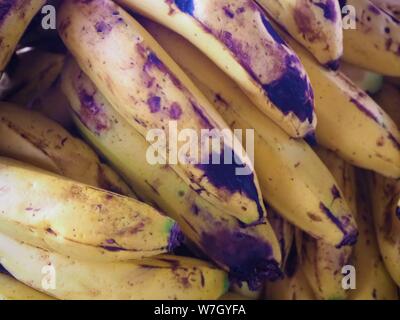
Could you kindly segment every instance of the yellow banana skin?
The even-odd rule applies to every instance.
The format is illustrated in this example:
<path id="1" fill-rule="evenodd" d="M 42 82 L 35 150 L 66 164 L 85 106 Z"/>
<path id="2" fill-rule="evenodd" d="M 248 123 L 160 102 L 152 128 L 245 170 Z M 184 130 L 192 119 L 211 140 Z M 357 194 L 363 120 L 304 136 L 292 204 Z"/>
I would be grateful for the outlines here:
<path id="1" fill-rule="evenodd" d="M 257 109 L 234 82 L 230 79 L 210 60 L 181 36 L 159 25 L 148 20 L 140 20 L 147 29 L 194 81 L 197 86 L 214 105 L 232 129 L 251 129 L 255 131 L 254 138 L 254 163 L 265 200 L 289 221 L 309 233 L 334 245 L 339 245 L 349 243 L 353 241 L 352 237 L 356 232 L 348 206 L 342 198 L 334 201 L 333 189 L 339 189 L 329 171 L 305 141 L 292 139 L 282 130 Z M 328 217 L 324 208 L 328 208 L 337 221 L 346 221 L 344 225 L 344 232 Z"/>
<path id="2" fill-rule="evenodd" d="M 355 17 L 353 12 L 348 14 L 347 18 L 356 19 L 356 29 L 345 28 L 343 32 L 344 34 L 344 53 L 343 58 L 345 61 L 369 70 L 388 76 L 400 76 L 400 23 L 393 17 L 375 5 L 372 1 L 366 0 L 347 0 L 341 2 L 346 5 L 353 6 L 355 10 Z"/>
<path id="3" fill-rule="evenodd" d="M 384 83 L 384 84 L 380 92 L 374 97 L 377 102 L 392 118 L 398 127 L 400 128 L 400 89 L 389 83 Z"/>
<path id="4" fill-rule="evenodd" d="M 311 1 L 305 0 L 278 0 L 274 1 L 266 0 L 256 0 L 277 23 L 284 27 L 291 35 L 312 53 L 317 60 L 323 65 L 336 70 L 339 65 L 339 60 L 342 56 L 343 52 L 343 33 L 340 7 L 338 2 L 334 0 Z"/>
<path id="5" fill-rule="evenodd" d="M 368 181 L 366 181 L 364 173 L 359 170 L 356 172 L 357 192 L 357 203 L 356 220 L 360 229 L 359 239 L 353 250 L 352 264 L 356 267 L 357 277 L 356 290 L 349 290 L 348 299 L 353 300 L 398 300 L 397 286 L 390 276 L 383 262 L 376 237 L 371 209 L 371 201 L 368 188 Z"/>
<path id="6" fill-rule="evenodd" d="M 174 121 L 178 131 L 189 128 L 196 131 L 199 137 L 202 129 L 217 130 L 224 138 L 219 151 L 203 153 L 207 142 L 199 146 L 196 159 L 187 152 L 189 163 L 179 161 L 176 165 L 167 159 L 171 154 L 169 145 L 164 159 L 182 178 L 210 202 L 246 224 L 250 224 L 262 221 L 265 216 L 261 194 L 251 161 L 237 139 L 233 138 L 229 128 L 217 112 L 176 64 L 144 29 L 130 16 L 110 0 L 97 0 L 89 2 L 64 2 L 58 12 L 58 30 L 63 40 L 77 60 L 80 66 L 121 116 L 128 120 L 130 125 L 144 137 L 153 129 L 162 130 L 166 137 L 166 143 L 170 143 L 172 139 L 169 133 L 170 126 Z M 237 175 L 235 165 L 202 164 L 216 156 L 223 159 L 225 151 L 236 154 L 249 170 L 249 175 Z M 82 99 L 91 100 L 91 92 L 80 92 Z M 181 141 L 177 142 L 177 151 L 185 144 Z M 114 47 L 119 47 L 118 54 Z M 104 131 L 109 128 L 100 128 Z"/>
<path id="7" fill-rule="evenodd" d="M 117 113 L 94 85 L 75 63 L 69 62 L 62 75 L 62 87 L 65 94 L 69 99 L 77 126 L 83 136 L 95 146 L 99 152 L 112 163 L 142 198 L 160 208 L 174 218 L 178 222 L 186 236 L 200 248 L 208 256 L 225 269 L 230 271 L 232 276 L 239 281 L 248 281 L 253 289 L 261 283 L 263 277 L 276 278 L 280 273 L 278 267 L 281 261 L 279 245 L 271 227 L 268 223 L 245 228 L 234 218 L 226 214 L 213 204 L 207 201 L 193 189 L 172 169 L 168 166 L 162 165 L 151 165 L 147 162 L 144 150 L 148 149 L 148 142 Z M 87 106 L 80 98 L 79 93 L 83 88 L 89 92 L 93 92 L 93 104 L 102 106 L 101 111 L 88 117 Z M 98 132 L 98 124 L 111 123 L 110 130 Z"/>
<path id="8" fill-rule="evenodd" d="M 46 2 L 45 0 L 33 0 L 29 1 L 21 0 L 4 0 L 1 5 L 0 18 L 0 73 L 4 70 L 8 63 L 19 41 L 28 25 L 34 16 Z"/>
<path id="9" fill-rule="evenodd" d="M 276 33 L 262 9 L 252 0 L 220 0 L 166 1 L 152 0 L 148 1 L 134 0 L 119 0 L 118 2 L 131 8 L 143 15 L 164 25 L 185 37 L 202 51 L 233 79 L 259 108 L 292 137 L 303 137 L 313 133 L 317 122 L 313 109 L 313 95 L 309 80 L 298 58 Z"/>
<path id="10" fill-rule="evenodd" d="M 286 34 L 282 33 L 284 37 L 299 56 L 309 75 L 313 86 L 316 99 L 316 111 L 319 122 L 316 132 L 317 142 L 326 148 L 334 151 L 343 159 L 356 166 L 374 171 L 388 177 L 400 178 L 400 132 L 393 120 L 364 92 L 352 83 L 349 79 L 339 72 L 328 71 L 321 67 L 309 53 Z"/>
<path id="11" fill-rule="evenodd" d="M 51 249 L 62 254 L 88 260 L 107 261 L 132 259 L 155 255 L 167 252 L 173 248 L 179 235 L 179 229 L 172 219 L 166 217 L 150 206 L 136 200 L 105 191 L 64 178 L 11 159 L 0 158 L 0 206 L 2 214 L 0 218 L 0 231 L 21 241 L 46 249 Z"/>
<path id="12" fill-rule="evenodd" d="M 53 300 L 53 298 L 31 288 L 25 285 L 17 280 L 11 276 L 0 272 L 0 300 Z"/>
<path id="13" fill-rule="evenodd" d="M 74 180 L 100 188 L 128 196 L 135 197 L 134 193 L 118 175 L 105 165 L 101 163 L 97 155 L 82 141 L 74 137 L 59 125 L 36 112 L 20 108 L 12 104 L 0 102 L 0 133 L 3 138 L 0 142 L 0 155 L 23 161 Z"/>
<path id="14" fill-rule="evenodd" d="M 191 300 L 206 299 L 217 299 L 226 292 L 228 281 L 225 273 L 208 264 L 198 260 L 180 257 L 164 255 L 153 258 L 148 258 L 138 261 L 102 263 L 98 262 L 77 260 L 56 253 L 31 246 L 0 234 L 0 262 L 11 274 L 19 280 L 30 285 L 34 288 L 59 299 L 70 300 L 129 300 L 150 299 L 154 300 L 177 299 L 187 299 Z M 55 287 L 42 286 L 44 275 L 42 269 L 47 266 L 54 267 Z"/>
<path id="15" fill-rule="evenodd" d="M 382 254 L 383 260 L 389 273 L 398 286 L 400 286 L 400 271 L 399 267 L 400 261 L 400 217 L 400 182 L 390 179 L 384 178 L 378 175 L 369 175 L 370 195 L 372 202 L 372 208 L 373 212 L 375 229 L 381 254 Z"/>

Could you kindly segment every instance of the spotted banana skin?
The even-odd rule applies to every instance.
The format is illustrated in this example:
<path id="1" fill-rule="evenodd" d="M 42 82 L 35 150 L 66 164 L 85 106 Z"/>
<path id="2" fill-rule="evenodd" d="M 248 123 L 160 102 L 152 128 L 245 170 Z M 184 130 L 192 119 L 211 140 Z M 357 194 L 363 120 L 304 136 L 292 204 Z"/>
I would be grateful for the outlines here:
<path id="1" fill-rule="evenodd" d="M 174 138 L 169 134 L 171 125 L 175 124 L 178 131 L 190 128 L 200 137 L 203 129 L 221 133 L 220 149 L 210 151 L 207 141 L 203 141 L 196 153 L 197 159 L 186 151 L 186 162 L 170 163 L 170 155 L 174 153 L 170 144 L 163 157 L 179 175 L 205 198 L 246 224 L 256 223 L 263 220 L 265 216 L 261 193 L 251 160 L 247 155 L 238 139 L 234 137 L 228 126 L 214 108 L 173 61 L 148 33 L 127 13 L 110 0 L 97 0 L 89 2 L 84 1 L 66 2 L 60 7 L 58 19 L 59 26 L 58 30 L 63 40 L 77 60 L 79 65 L 122 116 L 145 138 L 152 129 L 160 130 L 164 133 L 168 144 Z M 231 164 L 215 163 L 215 158 L 222 159 L 229 154 L 237 157 Z M 81 98 L 90 102 L 93 92 L 81 91 Z M 249 170 L 243 175 L 236 174 L 236 169 L 244 166 Z M 177 144 L 177 150 L 184 146 L 184 142 L 180 139 Z M 106 123 L 98 130 L 105 131 L 110 128 Z M 118 52 L 114 50 L 115 45 L 122 49 Z"/>
<path id="2" fill-rule="evenodd" d="M 266 10 L 269 15 L 298 41 L 308 49 L 316 58 L 321 64 L 335 70 L 339 68 L 339 61 L 343 54 L 343 35 L 341 13 L 339 2 L 335 0 L 278 0 L 274 1 L 264 0 L 257 0 L 260 5 Z"/>
<path id="3" fill-rule="evenodd" d="M 371 0 L 374 4 L 380 8 L 385 11 L 389 14 L 393 16 L 400 21 L 400 3 L 396 0 Z"/>
<path id="4" fill-rule="evenodd" d="M 169 165 L 151 165 L 146 160 L 145 151 L 150 144 L 130 125 L 128 121 L 119 115 L 93 83 L 74 62 L 69 62 L 62 75 L 62 88 L 70 102 L 75 123 L 82 134 L 115 167 L 122 173 L 128 182 L 146 202 L 150 203 L 164 211 L 178 222 L 184 233 L 191 241 L 211 259 L 225 270 L 229 271 L 232 278 L 239 282 L 246 281 L 252 289 L 258 288 L 265 278 L 276 279 L 280 274 L 280 267 L 281 260 L 279 244 L 268 222 L 252 226 L 244 226 L 235 218 L 228 215 L 218 207 L 207 201 L 178 175 Z M 86 100 L 82 101 L 79 94 L 82 88 L 93 93 L 92 103 L 87 104 Z M 101 106 L 101 110 L 93 112 L 92 105 Z M 98 130 L 107 124 L 108 130 Z"/>
<path id="5" fill-rule="evenodd" d="M 146 258 L 141 260 L 121 261 L 106 263 L 78 259 L 35 247 L 0 234 L 0 263 L 16 278 L 20 281 L 55 298 L 65 300 L 146 300 L 150 299 L 163 300 L 174 300 L 179 299 L 198 300 L 217 299 L 228 290 L 228 279 L 226 273 L 210 264 L 194 259 L 176 256 L 162 255 L 152 258 Z M 55 275 L 56 285 L 48 288 L 43 285 L 43 270 L 55 270 L 47 273 Z"/>
<path id="6" fill-rule="evenodd" d="M 293 137 L 303 137 L 313 133 L 316 125 L 316 119 L 313 107 L 313 93 L 307 76 L 298 58 L 293 52 L 276 33 L 267 17 L 259 6 L 253 0 L 241 0 L 237 1 L 225 0 L 219 1 L 203 0 L 177 1 L 161 0 L 142 1 L 136 0 L 120 0 L 119 2 L 160 23 L 172 29 L 186 38 L 201 50 L 232 78 L 236 81 L 253 102 L 279 126 Z"/>
<path id="7" fill-rule="evenodd" d="M 150 206 L 137 200 L 95 188 L 85 184 L 79 183 L 9 158 L 0 157 L 0 197 L 1 201 L 0 232 L 16 239 L 41 248 L 77 258 L 103 262 L 137 259 L 168 252 L 177 245 L 176 239 L 180 232 L 175 222 Z"/>
<path id="8" fill-rule="evenodd" d="M 341 2 L 342 6 L 347 5 L 355 7 L 355 14 L 352 10 L 345 19 L 356 19 L 356 29 L 344 29 L 344 54 L 343 59 L 348 62 L 363 68 L 388 76 L 400 76 L 400 21 L 377 6 L 372 1 L 366 0 L 347 0 Z"/>
<path id="9" fill-rule="evenodd" d="M 400 232 L 400 182 L 392 179 L 385 178 L 381 176 L 370 174 L 368 178 L 370 190 L 370 195 L 372 202 L 372 208 L 374 220 L 375 230 L 383 260 L 389 273 L 398 286 L 400 286 L 400 273 L 398 268 L 400 261 L 400 240 L 399 236 Z"/>

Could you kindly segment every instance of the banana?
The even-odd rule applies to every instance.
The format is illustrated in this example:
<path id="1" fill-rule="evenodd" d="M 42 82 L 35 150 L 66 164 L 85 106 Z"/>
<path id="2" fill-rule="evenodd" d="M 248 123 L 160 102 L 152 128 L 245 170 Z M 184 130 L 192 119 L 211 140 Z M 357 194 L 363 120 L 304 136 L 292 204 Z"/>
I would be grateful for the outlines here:
<path id="1" fill-rule="evenodd" d="M 342 8 L 347 20 L 351 19 L 355 24 L 354 28 L 345 27 L 343 32 L 344 50 L 343 59 L 350 63 L 375 72 L 389 76 L 400 76 L 400 24 L 396 19 L 386 12 L 378 7 L 368 0 L 346 0 L 341 2 Z M 350 6 L 355 9 L 346 11 L 345 6 Z"/>
<path id="2" fill-rule="evenodd" d="M 313 92 L 308 78 L 298 58 L 276 33 L 267 17 L 259 6 L 252 0 L 218 0 L 167 1 L 157 0 L 120 0 L 116 2 L 123 4 L 145 16 L 162 24 L 185 37 L 202 51 L 233 79 L 259 108 L 292 137 L 303 137 L 313 133 L 317 122 L 313 108 Z"/>
<path id="3" fill-rule="evenodd" d="M 207 299 L 217 299 L 227 291 L 228 283 L 226 273 L 202 261 L 193 259 L 174 256 L 163 255 L 138 261 L 102 263 L 98 262 L 77 260 L 56 253 L 31 246 L 0 234 L 0 261 L 7 270 L 19 280 L 30 285 L 34 288 L 59 299 L 123 300 L 144 299 L 160 300 L 171 299 L 186 299 L 190 300 Z M 46 275 L 43 271 L 48 271 L 49 267 L 54 269 Z"/>
<path id="4" fill-rule="evenodd" d="M 353 250 L 352 264 L 356 267 L 356 290 L 350 290 L 348 296 L 349 300 L 398 300 L 397 287 L 391 278 L 383 262 L 379 249 L 374 228 L 373 219 L 371 209 L 371 203 L 367 184 L 368 184 L 361 172 L 357 170 L 357 203 L 356 220 L 360 229 L 359 239 Z"/>
<path id="5" fill-rule="evenodd" d="M 298 250 L 293 242 L 289 255 L 288 261 L 285 268 L 285 276 L 283 279 L 273 282 L 269 282 L 266 284 L 265 297 L 268 300 L 316 300 L 316 298 L 311 287 L 303 271 L 303 267 L 300 261 L 300 257 L 296 254 Z"/>
<path id="6" fill-rule="evenodd" d="M 21 0 L 3 0 L 0 6 L 0 73 L 4 70 L 12 56 L 20 39 L 34 16 L 46 2 L 46 0 L 33 0 L 29 1 Z"/>
<path id="7" fill-rule="evenodd" d="M 370 191 L 370 196 L 372 200 L 372 207 L 375 229 L 381 254 L 382 254 L 383 260 L 389 273 L 398 286 L 400 286 L 400 271 L 399 267 L 400 261 L 400 182 L 382 177 L 378 175 L 370 175 L 369 179 Z"/>
<path id="8" fill-rule="evenodd" d="M 384 83 L 381 91 L 374 97 L 377 102 L 392 118 L 400 129 L 400 89 L 389 83 Z"/>
<path id="9" fill-rule="evenodd" d="M 62 70 L 65 59 L 65 55 L 41 51 L 39 50 L 32 50 L 17 54 L 16 60 L 12 69 L 8 74 L 11 82 L 7 91 L 2 97 L 3 100 L 28 107 L 32 105 L 33 101 L 39 97 L 54 84 Z"/>
<path id="10" fill-rule="evenodd" d="M 371 0 L 374 4 L 380 8 L 385 11 L 389 14 L 393 16 L 398 20 L 400 20 L 400 3 L 396 0 Z"/>
<path id="11" fill-rule="evenodd" d="M 255 290 L 253 289 L 255 288 L 250 288 L 248 284 L 244 282 L 238 284 L 234 283 L 233 282 L 231 291 L 232 289 L 233 294 L 236 294 L 240 296 L 240 297 L 244 297 L 248 299 L 254 300 L 258 300 L 261 296 L 264 289 L 264 288 L 265 287 L 261 286 Z"/>
<path id="12" fill-rule="evenodd" d="M 180 237 L 180 231 L 175 222 L 150 206 L 134 199 L 122 196 L 79 183 L 20 162 L 0 157 L 0 232 L 43 249 L 50 249 L 65 255 L 83 259 L 102 261 L 124 260 L 156 255 L 173 249 Z"/>
<path id="13" fill-rule="evenodd" d="M 264 277 L 275 278 L 281 275 L 278 266 L 281 260 L 279 246 L 269 223 L 245 227 L 236 219 L 226 214 L 213 204 L 207 201 L 178 175 L 169 165 L 149 164 L 144 151 L 148 148 L 148 143 L 128 122 L 115 111 L 95 86 L 73 61 L 67 64 L 62 76 L 62 85 L 63 91 L 69 100 L 73 111 L 73 117 L 82 135 L 95 146 L 100 153 L 113 164 L 142 198 L 160 208 L 177 220 L 186 236 L 209 257 L 225 269 L 230 271 L 232 277 L 240 281 L 249 281 L 249 285 L 253 289 L 262 283 Z M 90 105 L 86 100 L 81 100 L 81 94 L 82 90 L 93 93 Z M 91 112 L 90 106 L 101 106 L 101 110 L 95 113 Z M 97 130 L 102 127 L 108 130 Z"/>
<path id="14" fill-rule="evenodd" d="M 0 155 L 9 157 L 32 164 L 41 168 L 64 176 L 73 180 L 125 195 L 135 197 L 135 195 L 122 179 L 117 176 L 118 175 L 105 165 L 100 163 L 98 156 L 82 141 L 74 137 L 56 123 L 35 112 L 23 109 L 11 104 L 0 102 L 0 134 L 4 138 L 0 140 Z"/>
<path id="15" fill-rule="evenodd" d="M 311 55 L 291 38 L 282 32 L 285 39 L 298 54 L 310 77 L 313 86 L 316 99 L 316 111 L 319 122 L 316 132 L 318 143 L 328 149 L 332 150 L 345 160 L 356 166 L 374 171 L 386 176 L 396 178 L 400 178 L 400 134 L 399 130 L 393 121 L 365 92 L 361 90 L 345 76 L 341 73 L 329 71 L 320 66 Z"/>
<path id="16" fill-rule="evenodd" d="M 181 36 L 155 23 L 142 19 L 141 21 L 147 29 L 194 81 L 197 86 L 214 105 L 232 129 L 254 130 L 254 162 L 263 195 L 267 202 L 289 221 L 309 233 L 334 245 L 351 244 L 355 240 L 354 236 L 356 232 L 348 206 L 343 199 L 334 200 L 335 196 L 331 191 L 338 189 L 332 175 L 307 143 L 301 140 L 294 140 L 259 111 L 246 96 L 242 94 L 238 86 L 231 80 L 210 60 Z"/>
<path id="17" fill-rule="evenodd" d="M 266 0 L 256 0 L 267 12 L 270 16 L 298 41 L 311 52 L 320 63 L 332 69 L 337 70 L 339 66 L 339 60 L 343 54 L 343 33 L 340 7 L 338 1 L 326 0 L 313 1 L 305 0 L 278 0 L 274 1 Z"/>
<path id="18" fill-rule="evenodd" d="M 53 300 L 51 297 L 41 293 L 25 285 L 17 280 L 11 276 L 0 272 L 0 300 Z"/>
<path id="19" fill-rule="evenodd" d="M 251 161 L 222 118 L 176 64 L 144 29 L 130 16 L 110 0 L 96 0 L 88 2 L 67 1 L 63 3 L 58 12 L 58 30 L 64 42 L 76 59 L 79 65 L 120 115 L 145 138 L 153 135 L 155 131 L 164 135 L 166 144 L 162 159 L 208 201 L 246 224 L 260 223 L 266 217 L 261 194 Z M 203 141 L 194 152 L 189 152 L 183 141 L 177 139 L 176 148 L 171 132 L 174 125 L 178 132 L 190 128 L 199 138 L 203 129 L 219 133 L 221 145 L 209 150 L 209 140 Z M 217 164 L 215 159 L 221 160 L 233 155 L 237 158 L 233 165 Z M 79 94 L 90 103 L 93 92 L 83 92 Z M 247 174 L 243 175 L 236 174 L 238 166 L 247 168 Z M 183 161 L 176 159 L 174 149 L 182 153 Z M 98 128 L 104 131 L 109 128 Z M 115 47 L 119 48 L 116 55 Z"/>

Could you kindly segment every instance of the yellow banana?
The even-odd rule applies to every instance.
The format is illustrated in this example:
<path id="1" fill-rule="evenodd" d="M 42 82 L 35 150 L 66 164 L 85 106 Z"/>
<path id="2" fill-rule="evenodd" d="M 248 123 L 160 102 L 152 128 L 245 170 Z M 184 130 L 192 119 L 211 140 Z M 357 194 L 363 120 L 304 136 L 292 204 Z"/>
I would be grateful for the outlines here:
<path id="1" fill-rule="evenodd" d="M 238 0 L 234 1 L 224 0 L 217 1 L 211 0 L 175 1 L 146 0 L 119 0 L 119 2 L 181 34 L 201 50 L 232 78 L 233 78 L 257 106 L 292 137 L 303 137 L 313 133 L 317 122 L 313 109 L 313 95 L 309 80 L 298 58 L 276 33 L 264 12 L 253 0 Z"/>
<path id="2" fill-rule="evenodd" d="M 392 118 L 398 127 L 400 128 L 400 88 L 397 88 L 393 85 L 389 83 L 384 83 L 384 84 L 380 92 L 374 97 L 377 102 Z"/>
<path id="3" fill-rule="evenodd" d="M 220 265 L 231 272 L 238 281 L 250 281 L 252 289 L 254 284 L 260 284 L 264 276 L 272 278 L 279 276 L 279 270 L 278 265 L 281 261 L 279 245 L 270 225 L 266 223 L 252 227 L 245 227 L 234 218 L 226 214 L 213 204 L 204 199 L 173 170 L 168 166 L 159 164 L 151 165 L 146 159 L 145 151 L 148 147 L 148 142 L 123 118 L 115 111 L 94 85 L 75 63 L 69 62 L 62 75 L 62 87 L 71 104 L 76 124 L 81 133 L 103 154 L 134 188 L 142 198 L 160 208 L 177 220 L 183 231 L 203 252 Z M 79 93 L 83 90 L 94 93 L 91 104 L 87 104 L 85 100 L 81 101 Z M 90 113 L 90 105 L 94 105 L 101 106 L 101 111 L 96 113 Z M 109 130 L 98 130 L 99 125 L 109 127 Z"/>
<path id="4" fill-rule="evenodd" d="M 206 263 L 199 260 L 167 255 L 135 261 L 103 263 L 77 260 L 56 253 L 31 246 L 0 234 L 0 262 L 9 272 L 19 280 L 30 285 L 34 288 L 59 299 L 123 300 L 144 299 L 162 300 L 169 299 L 217 299 L 226 292 L 228 281 L 225 273 Z"/>
<path id="5" fill-rule="evenodd" d="M 20 39 L 34 16 L 46 2 L 45 0 L 33 0 L 29 1 L 21 0 L 3 0 L 0 7 L 0 73 L 5 69 Z"/>
<path id="6" fill-rule="evenodd" d="M 154 134 L 154 129 L 164 134 L 166 145 L 163 160 L 207 200 L 246 224 L 251 224 L 264 219 L 265 215 L 261 194 L 251 161 L 222 118 L 182 71 L 148 33 L 130 16 L 110 0 L 95 0 L 88 2 L 64 2 L 58 12 L 59 33 L 67 46 L 75 57 L 79 65 L 120 115 L 136 130 L 144 137 Z M 177 132 L 189 128 L 200 137 L 202 129 L 220 133 L 220 144 L 210 152 L 209 141 L 203 141 L 194 152 L 190 152 L 184 149 L 185 145 L 181 139 L 176 142 L 176 150 L 183 153 L 185 161 L 178 161 L 175 157 L 172 126 L 176 126 Z M 232 165 L 217 164 L 215 159 L 221 160 L 233 155 L 238 159 Z M 88 102 L 92 99 L 92 92 L 81 91 L 80 96 Z M 237 166 L 248 168 L 248 175 L 236 175 Z M 119 47 L 117 56 L 114 47 Z M 104 131 L 109 128 L 99 128 Z"/>
<path id="7" fill-rule="evenodd" d="M 390 76 L 400 76 L 400 24 L 396 19 L 386 12 L 375 5 L 369 0 L 346 0 L 340 2 L 342 6 L 351 6 L 353 10 L 346 10 L 346 8 L 342 7 L 346 20 L 353 21 L 353 26 L 345 26 L 344 31 L 344 52 L 343 59 L 348 62 L 366 69 L 382 74 Z"/>
<path id="8" fill-rule="evenodd" d="M 375 229 L 381 254 L 384 262 L 389 273 L 398 286 L 400 286 L 400 271 L 399 267 L 400 263 L 400 182 L 390 179 L 384 178 L 378 175 L 372 175 L 369 177 L 370 185 L 370 196 L 372 200 L 372 208 L 373 212 Z"/>
<path id="9" fill-rule="evenodd" d="M 371 206 L 371 201 L 368 190 L 367 181 L 360 171 L 357 171 L 357 205 L 356 220 L 359 226 L 360 233 L 358 241 L 353 250 L 352 264 L 356 267 L 356 289 L 349 291 L 348 298 L 351 300 L 398 300 L 397 286 L 391 278 L 383 262 L 379 249 L 374 228 Z"/>
<path id="10" fill-rule="evenodd" d="M 237 85 L 231 80 L 210 60 L 181 36 L 155 23 L 143 19 L 142 22 L 147 29 L 194 81 L 197 86 L 214 105 L 232 129 L 255 130 L 254 139 L 254 163 L 259 179 L 262 191 L 266 201 L 292 223 L 315 236 L 324 239 L 333 245 L 349 244 L 354 241 L 355 227 L 351 222 L 350 210 L 343 198 L 333 201 L 335 197 L 331 190 L 338 189 L 332 175 L 306 142 L 292 139 L 257 109 L 247 97 L 242 93 Z M 342 226 L 341 221 L 347 221 Z"/>
<path id="11" fill-rule="evenodd" d="M 274 1 L 266 0 L 256 0 L 278 24 L 285 28 L 291 35 L 311 52 L 321 64 L 336 70 L 339 66 L 339 60 L 342 56 L 343 52 L 343 33 L 340 7 L 338 1 L 326 0 L 313 1 L 303 0 L 278 0 Z"/>
<path id="12" fill-rule="evenodd" d="M 0 272 L 0 300 L 52 300 L 52 298 L 31 288 L 20 282 L 11 276 Z"/>
<path id="13" fill-rule="evenodd" d="M 11 104 L 0 102 L 0 133 L 3 138 L 0 141 L 0 155 L 9 157 L 26 162 L 44 169 L 77 181 L 110 191 L 133 197 L 136 196 L 134 194 L 118 175 L 105 165 L 100 163 L 98 156 L 82 141 L 74 137 L 56 123 L 35 112 L 23 109 Z"/>
<path id="14" fill-rule="evenodd" d="M 0 159 L 0 232 L 38 247 L 54 250 L 62 254 L 83 259 L 103 261 L 120 260 L 138 258 L 164 253 L 173 248 L 180 234 L 179 229 L 172 219 L 166 217 L 150 206 L 134 199 L 122 196 L 79 183 L 20 162 L 5 158 Z"/>
<path id="15" fill-rule="evenodd" d="M 341 300 L 346 299 L 347 292 L 342 285 L 342 268 L 349 263 L 352 248 L 346 247 L 336 248 L 322 240 L 316 240 L 304 235 L 302 241 L 302 257 L 303 271 L 311 286 L 315 294 L 319 299 L 330 300 Z M 356 211 L 355 198 L 355 183 L 354 168 L 338 157 L 332 152 L 322 148 L 317 148 L 317 153 L 332 173 L 343 193 L 335 192 L 338 197 L 344 197 L 349 204 L 352 213 Z"/>
<path id="16" fill-rule="evenodd" d="M 282 33 L 287 41 L 299 56 L 309 75 L 313 86 L 316 99 L 316 111 L 319 122 L 316 132 L 316 136 L 319 143 L 326 148 L 332 150 L 345 160 L 356 166 L 375 171 L 383 175 L 396 178 L 400 178 L 400 131 L 390 117 L 363 91 L 342 74 L 326 70 L 318 64 L 310 54 L 290 37 Z"/>

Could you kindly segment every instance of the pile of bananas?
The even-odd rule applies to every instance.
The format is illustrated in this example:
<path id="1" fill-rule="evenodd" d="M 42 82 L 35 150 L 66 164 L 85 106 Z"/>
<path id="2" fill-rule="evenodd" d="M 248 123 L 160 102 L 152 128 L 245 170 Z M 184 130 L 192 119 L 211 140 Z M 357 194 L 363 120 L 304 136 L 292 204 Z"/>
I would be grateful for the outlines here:
<path id="1" fill-rule="evenodd" d="M 400 6 L 398 0 L 73 0 L 56 1 L 34 0 L 0 0 L 0 298 L 10 299 L 397 299 L 400 282 L 400 37 Z M 201 154 L 208 159 L 222 158 L 228 149 L 250 172 L 246 175 L 236 175 L 237 166 L 224 163 L 199 164 L 184 162 L 149 163 L 148 153 L 152 146 L 147 135 L 152 129 L 167 133 L 172 120 L 179 130 L 190 129 L 199 134 L 205 129 L 230 133 L 237 129 L 254 132 L 254 158 L 237 137 Z M 43 5 L 55 6 L 57 30 L 42 29 Z M 170 144 L 161 155 L 167 161 L 173 149 Z M 178 139 L 175 148 L 185 147 L 183 141 Z"/>

